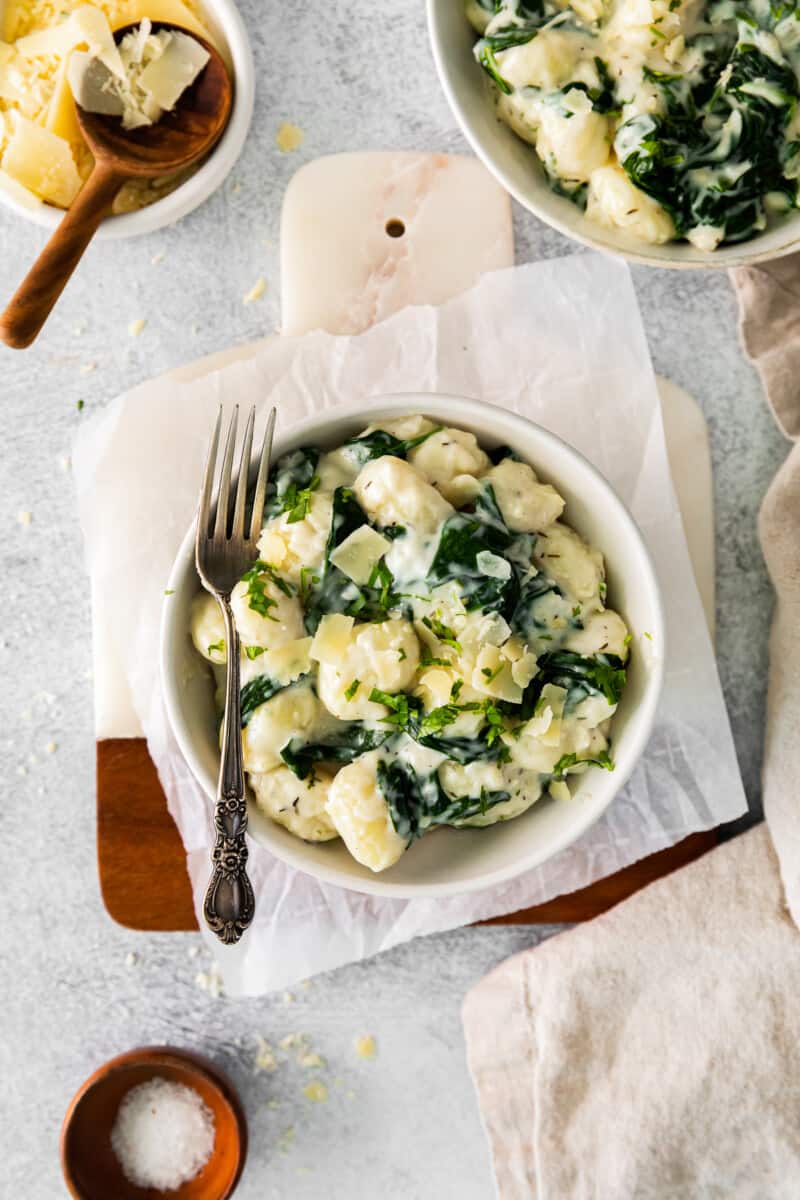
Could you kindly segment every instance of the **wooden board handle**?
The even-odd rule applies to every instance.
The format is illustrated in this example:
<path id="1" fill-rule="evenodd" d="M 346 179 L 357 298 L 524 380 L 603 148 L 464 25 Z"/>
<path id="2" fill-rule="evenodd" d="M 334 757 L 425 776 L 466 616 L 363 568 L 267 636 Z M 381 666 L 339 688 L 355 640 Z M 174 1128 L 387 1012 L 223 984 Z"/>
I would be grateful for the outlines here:
<path id="1" fill-rule="evenodd" d="M 36 338 L 102 220 L 109 211 L 124 180 L 115 170 L 98 162 L 77 197 L 16 292 L 0 319 L 0 338 L 9 346 L 19 349 L 29 346 Z"/>

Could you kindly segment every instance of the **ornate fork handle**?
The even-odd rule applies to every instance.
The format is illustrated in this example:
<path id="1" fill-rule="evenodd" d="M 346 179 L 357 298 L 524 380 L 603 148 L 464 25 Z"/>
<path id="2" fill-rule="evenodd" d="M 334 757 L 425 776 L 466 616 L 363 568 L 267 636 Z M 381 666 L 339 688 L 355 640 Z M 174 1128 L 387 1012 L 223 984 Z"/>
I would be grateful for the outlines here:
<path id="1" fill-rule="evenodd" d="M 236 944 L 253 919 L 255 906 L 253 890 L 246 869 L 248 850 L 246 845 L 247 811 L 242 755 L 239 653 L 239 636 L 235 629 L 229 594 L 217 594 L 225 622 L 227 655 L 226 698 L 223 722 L 222 753 L 214 820 L 216 836 L 212 857 L 213 873 L 204 899 L 204 916 L 208 925 L 224 944 Z"/>

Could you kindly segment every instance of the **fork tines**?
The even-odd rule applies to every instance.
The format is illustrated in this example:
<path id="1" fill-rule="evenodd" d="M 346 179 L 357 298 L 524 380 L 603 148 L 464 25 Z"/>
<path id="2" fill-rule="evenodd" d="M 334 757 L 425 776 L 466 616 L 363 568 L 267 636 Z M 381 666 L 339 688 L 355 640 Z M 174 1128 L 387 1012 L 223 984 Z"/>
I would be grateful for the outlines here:
<path id="1" fill-rule="evenodd" d="M 245 536 L 245 521 L 256 410 L 252 406 L 247 418 L 238 470 L 234 476 L 233 468 L 239 409 L 237 404 L 233 409 L 228 429 L 218 486 L 215 495 L 214 478 L 222 424 L 223 410 L 221 405 L 212 437 L 200 496 L 197 531 L 198 553 L 202 541 L 210 541 L 217 545 L 227 541 L 235 541 L 242 545 L 255 545 L 261 532 L 265 495 L 276 415 L 274 407 L 270 412 L 262 443 L 248 532 Z M 233 508 L 231 502 L 232 485 L 235 498 Z"/>

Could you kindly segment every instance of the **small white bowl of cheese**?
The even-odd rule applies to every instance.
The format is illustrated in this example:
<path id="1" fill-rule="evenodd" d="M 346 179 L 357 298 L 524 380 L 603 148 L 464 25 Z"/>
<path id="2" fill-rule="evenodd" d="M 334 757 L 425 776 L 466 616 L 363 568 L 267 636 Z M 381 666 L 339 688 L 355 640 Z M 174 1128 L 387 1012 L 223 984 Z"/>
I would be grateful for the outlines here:
<path id="1" fill-rule="evenodd" d="M 0 0 L 0 206 L 51 231 L 57 227 L 76 190 L 76 172 L 85 178 L 92 163 L 76 125 L 74 103 L 66 77 L 70 51 L 90 45 L 80 41 L 81 8 L 99 8 L 113 31 L 145 20 L 175 24 L 212 42 L 221 51 L 235 83 L 232 116 L 221 140 L 203 163 L 178 181 L 162 181 L 143 189 L 139 181 L 124 186 L 112 215 L 103 222 L 96 237 L 117 238 L 152 232 L 176 221 L 204 202 L 226 178 L 241 153 L 252 117 L 255 73 L 250 43 L 235 0 L 100 0 L 87 6 L 76 0 L 69 0 L 61 6 L 57 20 L 52 22 L 52 6 L 44 0 Z M 13 137 L 15 149 L 10 157 L 6 152 Z"/>
<path id="2" fill-rule="evenodd" d="M 275 436 L 273 461 L 309 445 L 331 451 L 369 426 L 381 430 L 383 422 L 423 414 L 447 433 L 456 429 L 473 436 L 488 452 L 500 446 L 530 464 L 545 485 L 552 484 L 566 503 L 563 519 L 604 556 L 609 600 L 626 624 L 632 649 L 624 692 L 612 722 L 613 769 L 593 768 L 577 777 L 574 792 L 562 798 L 541 797 L 519 815 L 482 828 L 439 828 L 415 842 L 385 869 L 355 859 L 350 840 L 300 840 L 312 835 L 287 828 L 265 813 L 258 791 L 249 805 L 249 836 L 291 866 L 332 884 L 371 894 L 406 898 L 455 895 L 499 884 L 543 863 L 579 838 L 607 809 L 646 749 L 662 685 L 665 649 L 665 626 L 657 578 L 636 523 L 606 481 L 587 460 L 553 434 L 515 414 L 474 399 L 426 393 L 377 398 L 370 402 L 330 410 Z M 219 763 L 218 717 L 210 672 L 198 655 L 192 622 L 199 584 L 194 561 L 194 528 L 181 543 L 169 581 L 161 628 L 161 679 L 167 714 L 181 752 L 210 802 L 215 795 Z M 286 726 L 294 734 L 301 731 L 297 724 Z M 301 720 L 291 712 L 286 722 Z M 349 703 L 355 692 L 344 693 Z"/>

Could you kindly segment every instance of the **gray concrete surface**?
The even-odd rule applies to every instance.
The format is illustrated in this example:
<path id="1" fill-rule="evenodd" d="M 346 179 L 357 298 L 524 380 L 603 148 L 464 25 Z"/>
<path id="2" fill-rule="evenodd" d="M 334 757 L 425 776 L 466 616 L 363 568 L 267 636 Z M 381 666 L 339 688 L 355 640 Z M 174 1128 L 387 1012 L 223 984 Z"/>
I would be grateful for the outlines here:
<path id="1" fill-rule="evenodd" d="M 0 1141 L 0 1194 L 10 1200 L 50 1200 L 63 1195 L 56 1141 L 62 1112 L 73 1090 L 102 1059 L 138 1043 L 165 1041 L 202 1048 L 230 1070 L 243 1093 L 251 1124 L 251 1152 L 240 1200 L 385 1197 L 389 1200 L 482 1200 L 492 1194 L 488 1162 L 463 1056 L 458 1007 L 466 988 L 493 964 L 551 932 L 526 928 L 468 930 L 413 943 L 378 959 L 319 978 L 294 997 L 234 1003 L 211 997 L 193 982 L 203 960 L 190 958 L 196 936 L 137 936 L 114 927 L 101 908 L 95 871 L 89 605 L 69 472 L 63 463 L 78 423 L 126 387 L 184 361 L 271 331 L 279 314 L 278 219 L 284 186 L 300 163 L 325 152 L 369 148 L 465 149 L 437 85 L 420 4 L 283 5 L 241 0 L 260 71 L 256 115 L 245 153 L 225 189 L 176 227 L 143 239 L 93 247 L 37 346 L 24 354 L 0 353 L 3 622 L 0 631 L 0 757 L 6 793 L 0 816 L 6 918 L 2 944 L 0 1069 L 6 1096 Z M 767 637 L 771 601 L 754 525 L 760 498 L 786 450 L 764 407 L 758 383 L 737 344 L 735 303 L 726 275 L 638 270 L 634 273 L 656 368 L 695 394 L 711 423 L 717 498 L 720 665 L 748 795 L 758 814 Z M 314 1105 L 301 1094 L 308 1072 L 289 1061 L 272 1074 L 254 1072 L 256 1037 L 274 1040 L 299 1030 L 328 1061 L 329 1101 Z M 0 212 L 0 291 L 7 296 L 43 242 L 41 232 Z M 570 252 L 569 243 L 517 210 L 518 257 L 528 259 Z M 307 136 L 296 154 L 279 154 L 274 135 L 284 119 L 298 123 Z M 352 1039 L 367 1032 L 376 1036 L 379 1056 L 370 1063 L 356 1058 Z M 265 299 L 245 307 L 241 298 L 262 273 L 269 283 Z M 141 338 L 129 338 L 127 324 L 140 316 L 149 321 Z"/>

